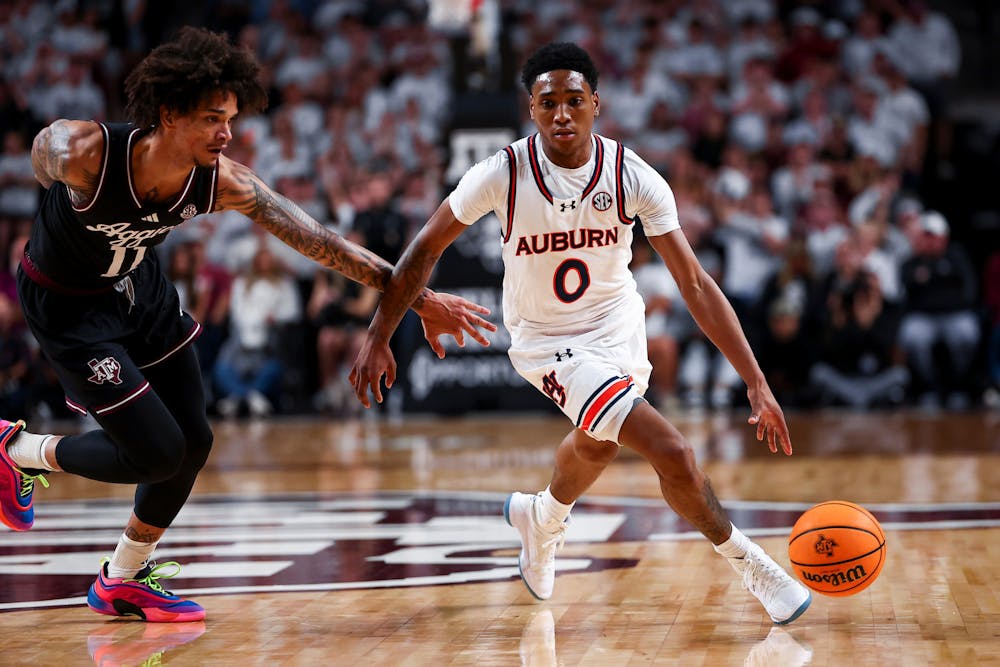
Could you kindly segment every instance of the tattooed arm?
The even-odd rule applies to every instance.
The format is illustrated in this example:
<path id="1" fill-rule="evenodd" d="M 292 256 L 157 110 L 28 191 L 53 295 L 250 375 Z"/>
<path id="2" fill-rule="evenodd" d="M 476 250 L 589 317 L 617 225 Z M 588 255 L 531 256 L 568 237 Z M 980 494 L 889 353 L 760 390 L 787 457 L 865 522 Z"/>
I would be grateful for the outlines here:
<path id="1" fill-rule="evenodd" d="M 326 228 L 303 211 L 299 206 L 270 188 L 250 169 L 223 156 L 220 161 L 217 210 L 230 209 L 242 213 L 303 255 L 358 282 L 384 292 L 391 278 L 393 266 L 378 255 Z M 412 307 L 422 319 L 425 336 L 440 358 L 445 354 L 437 336 L 451 334 L 461 345 L 465 332 L 483 345 L 490 344 L 476 327 L 492 331 L 496 327 L 476 314 L 489 314 L 488 309 L 453 295 L 436 293 L 424 287 L 411 294 L 402 311 Z"/>
<path id="2" fill-rule="evenodd" d="M 381 257 L 326 228 L 307 214 L 296 204 L 270 188 L 250 168 L 221 156 L 218 191 L 217 209 L 229 209 L 238 211 L 305 256 L 358 282 L 384 291 L 394 267 Z M 426 290 L 415 298 L 413 305 L 416 311 L 431 291 Z"/>
<path id="3" fill-rule="evenodd" d="M 388 344 L 391 337 L 406 311 L 407 305 L 429 280 L 432 271 L 442 253 L 467 227 L 454 216 L 448 199 L 445 199 L 407 248 L 402 255 L 369 328 L 368 333 L 350 375 L 350 380 L 359 399 L 365 407 L 369 407 L 368 391 L 370 387 L 376 400 L 382 403 L 381 380 L 384 374 L 387 388 L 393 386 L 396 366 Z"/>
<path id="4" fill-rule="evenodd" d="M 43 129 L 34 139 L 31 156 L 35 178 L 48 190 L 56 181 L 63 182 L 68 188 L 74 204 L 78 206 L 89 201 L 96 191 L 99 180 L 104 148 L 103 133 L 97 123 L 92 121 L 73 121 L 60 119 Z"/>

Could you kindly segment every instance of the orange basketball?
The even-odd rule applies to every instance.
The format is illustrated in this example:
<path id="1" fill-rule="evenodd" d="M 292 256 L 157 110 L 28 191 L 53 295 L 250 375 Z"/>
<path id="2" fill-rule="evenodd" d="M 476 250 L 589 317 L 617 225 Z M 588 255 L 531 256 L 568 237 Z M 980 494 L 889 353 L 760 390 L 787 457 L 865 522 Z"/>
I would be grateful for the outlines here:
<path id="1" fill-rule="evenodd" d="M 794 525 L 789 540 L 789 556 L 793 570 L 807 587 L 822 594 L 832 596 L 850 596 L 864 590 L 878 577 L 886 557 L 885 537 L 880 525 L 871 513 L 859 505 L 845 501 L 828 501 L 814 506 L 801 515 Z"/>

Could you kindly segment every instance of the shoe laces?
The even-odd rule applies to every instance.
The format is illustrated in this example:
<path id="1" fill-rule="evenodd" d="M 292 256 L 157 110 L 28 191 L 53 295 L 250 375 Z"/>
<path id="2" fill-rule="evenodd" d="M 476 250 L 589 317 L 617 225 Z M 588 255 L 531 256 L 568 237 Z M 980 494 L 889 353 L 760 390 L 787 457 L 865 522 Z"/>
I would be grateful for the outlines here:
<path id="1" fill-rule="evenodd" d="M 763 601 L 773 599 L 785 583 L 786 574 L 775 562 L 768 557 L 763 557 L 752 548 L 746 552 L 745 561 L 746 568 L 743 573 L 743 585 Z"/>
<path id="2" fill-rule="evenodd" d="M 38 482 L 45 488 L 49 488 L 49 483 L 42 473 L 33 475 L 18 469 L 18 471 L 21 477 L 21 485 L 20 496 L 23 498 L 30 496 L 33 492 L 35 483 Z"/>
<path id="3" fill-rule="evenodd" d="M 561 549 L 564 546 L 567 527 L 567 523 L 555 520 L 551 520 L 542 526 L 546 538 L 540 541 L 540 546 L 545 550 L 548 557 L 552 558 L 557 550 Z"/>
<path id="4" fill-rule="evenodd" d="M 178 575 L 181 568 L 180 564 L 175 561 L 169 561 L 159 564 L 152 563 L 147 565 L 149 571 L 142 577 L 137 577 L 133 579 L 125 579 L 124 582 L 133 582 L 142 584 L 159 593 L 167 595 L 171 594 L 169 591 L 165 590 L 158 580 L 172 578 Z"/>
<path id="5" fill-rule="evenodd" d="M 542 542 L 542 548 L 549 552 L 553 555 L 566 544 L 566 524 L 560 521 L 558 526 L 552 526 L 552 536 Z"/>

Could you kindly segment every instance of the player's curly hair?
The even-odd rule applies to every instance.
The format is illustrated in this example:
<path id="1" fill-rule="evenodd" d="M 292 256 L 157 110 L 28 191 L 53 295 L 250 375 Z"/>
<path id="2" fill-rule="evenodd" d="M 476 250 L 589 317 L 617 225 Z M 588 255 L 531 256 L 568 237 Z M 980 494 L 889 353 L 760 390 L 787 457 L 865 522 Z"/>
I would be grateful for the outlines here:
<path id="1" fill-rule="evenodd" d="M 597 91 L 598 71 L 590 56 L 584 49 L 573 43 L 567 42 L 554 42 L 540 48 L 531 55 L 523 66 L 521 80 L 529 95 L 538 76 L 544 73 L 556 70 L 569 70 L 581 73 L 593 91 Z"/>
<path id="2" fill-rule="evenodd" d="M 156 125 L 160 119 L 160 107 L 165 106 L 183 115 L 195 110 L 206 96 L 221 91 L 231 92 L 235 95 L 240 112 L 257 113 L 267 107 L 267 92 L 259 80 L 260 66 L 248 50 L 232 44 L 224 34 L 217 34 L 203 28 L 183 27 L 175 40 L 158 46 L 145 57 L 128 76 L 125 82 L 127 101 L 125 110 L 128 118 L 141 127 Z"/>

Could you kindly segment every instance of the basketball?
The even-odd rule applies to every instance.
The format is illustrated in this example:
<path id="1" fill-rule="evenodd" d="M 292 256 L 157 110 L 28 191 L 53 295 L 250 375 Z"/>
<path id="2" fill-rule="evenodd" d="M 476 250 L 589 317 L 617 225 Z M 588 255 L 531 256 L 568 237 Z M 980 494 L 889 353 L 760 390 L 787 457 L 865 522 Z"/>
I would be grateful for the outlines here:
<path id="1" fill-rule="evenodd" d="M 873 583 L 882 569 L 886 555 L 885 537 L 880 524 L 870 512 L 856 504 L 840 500 L 824 502 L 814 506 L 801 515 L 794 525 L 789 540 L 789 556 L 794 572 L 807 587 L 821 594 L 832 596 L 849 596 L 859 593 Z"/>

